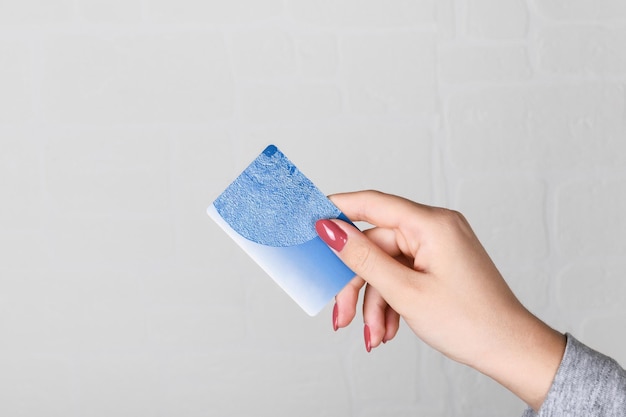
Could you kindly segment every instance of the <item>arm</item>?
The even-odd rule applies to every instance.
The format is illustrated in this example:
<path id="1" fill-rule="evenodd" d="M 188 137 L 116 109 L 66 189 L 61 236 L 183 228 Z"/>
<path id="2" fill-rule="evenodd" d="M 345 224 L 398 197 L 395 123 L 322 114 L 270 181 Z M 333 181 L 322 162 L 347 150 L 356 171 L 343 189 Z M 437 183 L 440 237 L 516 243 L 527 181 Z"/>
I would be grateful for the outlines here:
<path id="1" fill-rule="evenodd" d="M 363 308 L 366 345 L 368 349 L 395 337 L 400 315 L 419 338 L 453 360 L 466 364 L 489 376 L 510 390 L 537 411 L 549 390 L 562 358 L 566 341 L 565 336 L 555 331 L 528 312 L 514 296 L 462 215 L 453 211 L 421 205 L 399 197 L 371 191 L 330 196 L 332 200 L 352 221 L 367 221 L 375 227 L 363 233 L 339 220 L 322 220 L 316 225 L 319 235 L 358 276 L 336 298 L 337 303 L 333 320 L 335 328 L 344 327 L 354 319 L 358 290 L 366 284 Z"/>

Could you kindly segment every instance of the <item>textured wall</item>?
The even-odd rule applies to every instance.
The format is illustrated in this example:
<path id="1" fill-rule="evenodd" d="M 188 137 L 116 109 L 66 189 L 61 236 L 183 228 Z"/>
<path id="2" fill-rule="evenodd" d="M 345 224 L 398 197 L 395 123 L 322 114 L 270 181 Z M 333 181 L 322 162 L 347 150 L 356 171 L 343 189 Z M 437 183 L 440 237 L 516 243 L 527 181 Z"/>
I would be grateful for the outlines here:
<path id="1" fill-rule="evenodd" d="M 276 143 L 325 193 L 373 188 L 464 211 L 517 294 L 539 317 L 626 363 L 626 306 L 626 2 L 581 0 L 9 0 L 0 2 L 0 416 L 388 416 L 518 416 L 524 405 L 495 383 L 430 351 L 405 328 L 397 339 L 367 355 L 364 349 L 360 317 L 352 327 L 333 333 L 330 306 L 317 318 L 308 318 L 204 214 L 206 206 L 269 143 Z"/>

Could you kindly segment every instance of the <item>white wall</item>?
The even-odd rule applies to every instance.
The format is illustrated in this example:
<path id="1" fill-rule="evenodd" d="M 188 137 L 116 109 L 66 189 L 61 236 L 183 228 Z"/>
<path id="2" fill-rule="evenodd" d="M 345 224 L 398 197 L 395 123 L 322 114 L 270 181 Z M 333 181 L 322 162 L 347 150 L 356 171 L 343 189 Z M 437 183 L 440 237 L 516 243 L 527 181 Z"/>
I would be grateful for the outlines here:
<path id="1" fill-rule="evenodd" d="M 0 416 L 388 416 L 518 416 L 524 405 L 493 382 L 430 351 L 405 328 L 397 339 L 369 354 L 364 351 L 360 317 L 352 328 L 333 333 L 330 306 L 317 318 L 308 318 L 203 214 L 207 204 L 269 143 L 276 143 L 325 193 L 373 188 L 464 211 L 515 291 L 529 308 L 554 326 L 626 363 L 626 260 L 626 3 L 622 0 L 317 0 L 0 0 Z"/>

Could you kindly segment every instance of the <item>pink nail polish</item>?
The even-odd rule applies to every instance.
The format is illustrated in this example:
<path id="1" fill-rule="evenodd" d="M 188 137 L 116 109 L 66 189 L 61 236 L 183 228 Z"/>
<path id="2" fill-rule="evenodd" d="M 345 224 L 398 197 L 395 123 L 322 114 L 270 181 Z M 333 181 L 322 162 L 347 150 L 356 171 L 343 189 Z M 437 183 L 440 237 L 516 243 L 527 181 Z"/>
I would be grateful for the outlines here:
<path id="1" fill-rule="evenodd" d="M 332 221 L 325 219 L 316 221 L 315 228 L 318 234 L 323 241 L 333 249 L 339 252 L 343 249 L 347 241 L 347 236 L 346 232 L 341 229 L 337 224 Z"/>
<path id="2" fill-rule="evenodd" d="M 368 325 L 366 324 L 365 323 L 364 330 L 364 334 L 365 346 L 366 350 L 368 353 L 371 352 L 371 343 L 370 330 Z"/>
<path id="3" fill-rule="evenodd" d="M 332 315 L 333 323 L 333 327 L 334 331 L 337 331 L 339 327 L 338 324 L 338 307 L 336 303 L 335 304 L 333 310 L 333 317 Z"/>

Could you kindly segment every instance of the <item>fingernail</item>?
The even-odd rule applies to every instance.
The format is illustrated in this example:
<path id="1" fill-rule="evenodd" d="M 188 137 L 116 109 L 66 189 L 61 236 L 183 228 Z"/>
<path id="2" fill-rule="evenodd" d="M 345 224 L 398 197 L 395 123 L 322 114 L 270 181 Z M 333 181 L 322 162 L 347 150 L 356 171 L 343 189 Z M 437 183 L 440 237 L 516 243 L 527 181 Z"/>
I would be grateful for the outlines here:
<path id="1" fill-rule="evenodd" d="M 333 249 L 339 252 L 343 249 L 347 240 L 347 234 L 335 223 L 327 219 L 323 219 L 316 222 L 315 227 L 318 234 L 323 241 Z"/>
<path id="2" fill-rule="evenodd" d="M 365 323 L 364 330 L 364 334 L 365 346 L 366 350 L 368 353 L 371 352 L 371 345 L 370 330 L 368 325 L 366 324 Z"/>
<path id="3" fill-rule="evenodd" d="M 332 314 L 333 323 L 333 327 L 334 331 L 337 331 L 339 326 L 338 325 L 338 307 L 336 303 L 335 304 L 333 310 L 333 316 Z"/>

